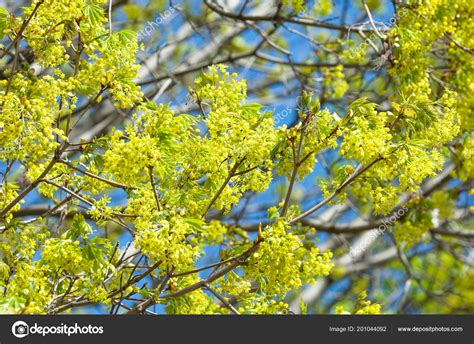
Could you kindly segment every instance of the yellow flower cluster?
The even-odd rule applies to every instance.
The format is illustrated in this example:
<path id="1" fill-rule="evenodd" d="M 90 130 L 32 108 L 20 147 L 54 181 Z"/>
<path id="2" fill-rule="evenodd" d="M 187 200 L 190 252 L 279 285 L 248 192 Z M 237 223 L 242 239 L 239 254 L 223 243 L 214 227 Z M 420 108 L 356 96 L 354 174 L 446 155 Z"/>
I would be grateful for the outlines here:
<path id="1" fill-rule="evenodd" d="M 346 158 L 353 159 L 366 164 L 370 163 L 374 158 L 388 152 L 391 138 L 390 129 L 386 126 L 387 118 L 387 114 L 383 112 L 378 112 L 375 110 L 376 104 L 372 103 L 368 103 L 356 107 L 352 106 L 354 113 L 354 117 L 352 121 L 352 126 L 346 128 L 343 142 L 339 153 Z"/>
<path id="2" fill-rule="evenodd" d="M 446 92 L 437 102 L 431 102 L 425 98 L 421 100 L 415 100 L 411 97 L 407 99 L 401 96 L 402 103 L 393 102 L 393 112 L 378 112 L 374 103 L 366 103 L 364 99 L 357 100 L 349 108 L 350 122 L 345 126 L 343 140 L 339 152 L 343 157 L 354 160 L 364 166 L 374 165 L 355 180 L 350 187 L 351 192 L 363 202 L 372 204 L 373 211 L 377 214 L 388 214 L 398 202 L 398 196 L 404 192 L 415 192 L 426 178 L 435 176 L 442 168 L 444 161 L 440 148 L 455 137 L 458 133 L 459 127 L 456 114 L 449 108 L 451 96 Z M 347 180 L 353 172 L 352 166 L 348 165 L 341 168 L 332 181 L 322 181 L 321 185 L 323 192 L 327 196 Z M 346 194 L 346 190 L 340 193 L 339 200 L 344 201 Z"/>
<path id="3" fill-rule="evenodd" d="M 400 12 L 397 25 L 388 32 L 388 36 L 394 43 L 394 66 L 390 71 L 393 77 L 400 81 L 400 87 L 403 93 L 423 97 L 430 96 L 433 88 L 430 84 L 430 75 L 438 62 L 428 51 L 432 48 L 441 49 L 446 55 L 447 60 L 457 62 L 450 64 L 450 73 L 443 76 L 444 86 L 458 93 L 454 108 L 461 118 L 464 127 L 472 127 L 472 111 L 473 102 L 471 97 L 474 77 L 474 70 L 472 62 L 472 54 L 458 47 L 470 47 L 474 46 L 472 13 L 474 9 L 474 5 L 471 1 L 455 0 L 425 0 L 413 2 L 407 8 L 403 8 Z"/>
<path id="4" fill-rule="evenodd" d="M 179 270 L 185 271 L 192 267 L 195 259 L 199 257 L 200 253 L 199 247 L 193 246 L 186 242 L 186 236 L 191 233 L 191 228 L 184 220 L 178 217 L 173 217 L 168 221 L 163 220 L 158 223 L 156 229 L 149 229 L 139 230 L 136 234 L 136 245 L 142 248 L 143 253 L 149 255 L 153 261 L 162 262 L 167 268 L 172 269 L 177 266 Z"/>
<path id="5" fill-rule="evenodd" d="M 349 87 L 348 83 L 345 80 L 345 76 L 343 70 L 343 65 L 339 65 L 332 68 L 322 68 L 323 85 L 328 91 L 328 95 L 335 98 L 342 98 L 347 91 Z"/>
<path id="6" fill-rule="evenodd" d="M 245 276 L 250 279 L 258 282 L 260 290 L 269 297 L 278 296 L 282 297 L 290 290 L 299 288 L 306 283 L 313 283 L 316 278 L 328 275 L 334 265 L 330 261 L 332 256 L 331 252 L 321 252 L 315 247 L 308 248 L 304 246 L 302 242 L 298 236 L 288 231 L 283 221 L 278 221 L 263 231 L 263 240 L 257 252 L 253 254 L 247 266 L 244 267 Z"/>
<path id="7" fill-rule="evenodd" d="M 359 295 L 356 303 L 354 307 L 353 311 L 350 312 L 345 310 L 344 307 L 340 306 L 336 307 L 336 314 L 353 314 L 357 315 L 380 314 L 381 305 L 372 302 L 368 300 L 366 300 L 367 296 L 367 292 L 363 290 Z"/>

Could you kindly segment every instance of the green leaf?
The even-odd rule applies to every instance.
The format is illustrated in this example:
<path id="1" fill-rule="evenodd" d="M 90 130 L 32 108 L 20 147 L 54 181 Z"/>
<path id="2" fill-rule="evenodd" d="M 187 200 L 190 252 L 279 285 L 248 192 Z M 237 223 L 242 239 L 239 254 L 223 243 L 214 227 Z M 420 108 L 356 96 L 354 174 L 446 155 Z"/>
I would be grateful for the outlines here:
<path id="1" fill-rule="evenodd" d="M 367 97 L 362 97 L 358 99 L 357 99 L 350 104 L 348 108 L 350 110 L 356 110 L 363 106 L 367 101 Z"/>
<path id="2" fill-rule="evenodd" d="M 5 9 L 0 7 L 0 38 L 1 40 L 4 36 L 4 32 L 3 31 L 9 27 L 9 16 L 10 16 L 9 12 Z"/>
<path id="3" fill-rule="evenodd" d="M 199 219 L 191 218 L 187 217 L 189 218 L 184 218 L 184 221 L 196 230 L 200 230 L 204 225 L 205 223 L 204 221 Z"/>
<path id="4" fill-rule="evenodd" d="M 24 307 L 26 301 L 24 298 L 17 296 L 12 296 L 5 299 L 1 302 L 0 301 L 0 306 L 2 305 L 6 305 L 6 306 L 11 308 L 15 310 L 20 309 L 23 307 Z"/>
<path id="5" fill-rule="evenodd" d="M 5 262 L 1 261 L 0 262 L 0 280 L 5 280 L 9 278 L 10 272 L 10 268 Z"/>
<path id="6" fill-rule="evenodd" d="M 89 23 L 94 24 L 98 24 L 102 22 L 103 18 L 103 10 L 100 6 L 92 4 L 87 4 L 84 9 L 84 13 Z"/>
<path id="7" fill-rule="evenodd" d="M 257 112 L 263 108 L 263 105 L 255 103 L 250 103 L 252 104 L 246 104 L 242 105 L 242 109 L 245 110 L 255 112 Z"/>
<path id="8" fill-rule="evenodd" d="M 127 43 L 131 41 L 136 37 L 136 33 L 134 31 L 130 30 L 122 30 L 116 34 L 118 35 L 120 41 L 123 43 Z"/>
<path id="9" fill-rule="evenodd" d="M 88 260 L 96 260 L 97 256 L 97 251 L 95 247 L 91 245 L 86 245 L 83 250 L 83 256 Z"/>
<path id="10" fill-rule="evenodd" d="M 307 313 L 307 307 L 305 303 L 304 302 L 303 298 L 301 298 L 300 301 L 300 314 L 306 315 Z"/>
<path id="11" fill-rule="evenodd" d="M 76 214 L 73 219 L 72 223 L 71 224 L 71 228 L 65 233 L 67 238 L 72 240 L 76 240 L 79 236 L 84 235 L 90 234 L 92 230 L 90 225 L 85 221 L 84 217 L 80 214 Z"/>

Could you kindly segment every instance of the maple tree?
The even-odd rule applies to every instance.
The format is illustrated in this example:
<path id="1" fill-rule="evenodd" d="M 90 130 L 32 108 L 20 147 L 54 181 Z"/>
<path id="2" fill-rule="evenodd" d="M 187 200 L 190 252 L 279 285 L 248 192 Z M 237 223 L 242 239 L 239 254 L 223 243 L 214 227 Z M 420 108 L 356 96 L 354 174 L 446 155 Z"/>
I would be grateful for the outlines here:
<path id="1" fill-rule="evenodd" d="M 314 1 L 243 2 L 233 9 L 213 1 L 180 5 L 154 0 L 144 6 L 128 1 L 84 0 L 32 0 L 22 8 L 0 9 L 1 36 L 0 125 L 0 313 L 61 313 L 96 305 L 100 312 L 135 314 L 154 313 L 157 306 L 163 313 L 230 313 L 245 314 L 303 312 L 371 313 L 390 312 L 472 312 L 474 308 L 472 215 L 474 69 L 473 2 L 438 0 L 395 2 L 390 17 L 383 25 L 373 17 L 393 5 L 370 1 L 355 5 L 324 0 Z M 266 98 L 278 99 L 289 93 L 295 103 L 294 116 L 278 124 L 278 110 L 268 111 Z M 196 23 L 218 34 L 205 46 L 195 43 Z M 347 17 L 347 12 L 363 16 L 360 25 L 323 20 L 334 14 Z M 305 41 L 312 56 L 297 62 L 302 46 L 293 47 L 291 34 Z M 140 31 L 140 22 L 162 12 L 161 22 L 147 22 L 149 30 Z M 401 286 L 378 271 L 398 272 L 403 275 Z M 344 297 L 332 297 L 330 293 L 340 289 L 342 284 Z M 387 295 L 397 295 L 395 304 L 386 304 Z M 182 23 L 172 23 L 170 16 L 180 14 Z M 164 39 L 168 42 L 156 52 L 153 47 Z M 169 26 L 169 37 L 155 28 Z M 254 33 L 251 39 L 243 35 L 248 29 Z M 185 62 L 173 66 L 168 60 Z"/>

